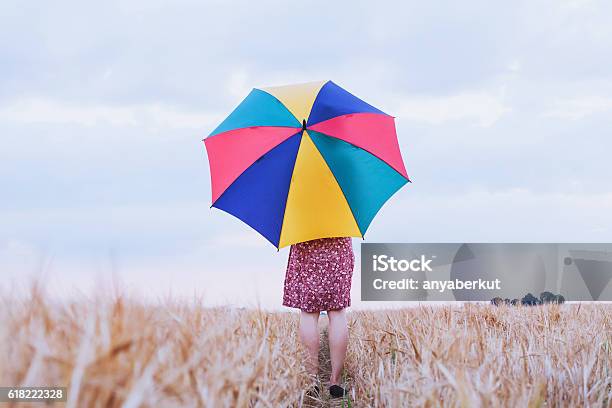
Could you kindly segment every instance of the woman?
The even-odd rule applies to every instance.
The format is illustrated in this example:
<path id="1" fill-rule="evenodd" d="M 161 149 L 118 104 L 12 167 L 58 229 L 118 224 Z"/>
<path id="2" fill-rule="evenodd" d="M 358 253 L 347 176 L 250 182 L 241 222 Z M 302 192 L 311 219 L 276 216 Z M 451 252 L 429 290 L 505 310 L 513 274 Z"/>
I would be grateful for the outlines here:
<path id="1" fill-rule="evenodd" d="M 354 264 L 354 256 L 350 236 L 341 238 L 324 238 L 296 244 L 291 247 L 284 285 L 283 305 L 301 309 L 299 330 L 300 338 L 308 352 L 307 371 L 316 377 L 318 373 L 318 362 L 319 340 L 318 319 L 321 311 L 327 311 L 329 322 L 328 332 L 331 362 L 330 393 L 333 398 L 343 397 L 347 392 L 339 385 L 348 343 L 348 329 L 345 308 L 350 306 L 350 292 L 352 275 Z"/>

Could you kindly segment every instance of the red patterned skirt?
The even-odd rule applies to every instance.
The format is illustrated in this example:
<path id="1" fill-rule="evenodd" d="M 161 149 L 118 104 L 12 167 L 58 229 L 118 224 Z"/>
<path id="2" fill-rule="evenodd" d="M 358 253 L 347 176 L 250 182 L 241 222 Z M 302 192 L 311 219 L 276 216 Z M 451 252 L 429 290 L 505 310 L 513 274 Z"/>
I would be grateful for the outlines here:
<path id="1" fill-rule="evenodd" d="M 350 236 L 342 238 L 325 238 L 296 244 L 291 246 L 284 285 L 283 306 L 298 308 L 306 312 L 313 312 L 342 309 L 351 305 L 350 295 L 351 283 L 354 264 L 354 255 Z"/>

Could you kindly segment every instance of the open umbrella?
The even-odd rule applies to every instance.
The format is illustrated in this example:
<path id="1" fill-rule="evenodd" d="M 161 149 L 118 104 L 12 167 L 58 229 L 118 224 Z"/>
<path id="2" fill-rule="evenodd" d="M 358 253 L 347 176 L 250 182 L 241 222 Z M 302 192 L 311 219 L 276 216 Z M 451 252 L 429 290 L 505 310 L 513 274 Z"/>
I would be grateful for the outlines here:
<path id="1" fill-rule="evenodd" d="M 393 117 L 368 104 L 330 81 L 325 81 L 288 86 L 254 89 L 226 119 L 204 140 L 210 164 L 212 195 L 212 206 L 233 215 L 252 227 L 278 248 L 314 239 L 329 237 L 363 237 L 375 215 L 386 201 L 409 180 L 400 152 Z"/>

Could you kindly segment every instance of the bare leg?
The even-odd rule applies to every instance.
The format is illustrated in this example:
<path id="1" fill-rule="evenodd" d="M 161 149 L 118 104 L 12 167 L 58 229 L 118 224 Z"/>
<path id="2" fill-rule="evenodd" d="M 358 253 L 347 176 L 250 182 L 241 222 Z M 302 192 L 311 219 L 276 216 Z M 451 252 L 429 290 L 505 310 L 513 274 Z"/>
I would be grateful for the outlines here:
<path id="1" fill-rule="evenodd" d="M 345 309 L 338 310 L 332 310 L 328 311 L 329 323 L 328 331 L 329 337 L 329 343 L 332 371 L 331 369 L 330 385 L 339 385 L 342 371 L 347 349 L 348 341 L 348 330 Z"/>
<path id="2" fill-rule="evenodd" d="M 318 375 L 318 365 L 319 341 L 319 330 L 318 326 L 319 312 L 309 313 L 301 311 L 299 331 L 301 341 L 307 350 L 308 354 L 308 359 L 306 363 L 306 367 L 308 372 L 313 375 Z"/>

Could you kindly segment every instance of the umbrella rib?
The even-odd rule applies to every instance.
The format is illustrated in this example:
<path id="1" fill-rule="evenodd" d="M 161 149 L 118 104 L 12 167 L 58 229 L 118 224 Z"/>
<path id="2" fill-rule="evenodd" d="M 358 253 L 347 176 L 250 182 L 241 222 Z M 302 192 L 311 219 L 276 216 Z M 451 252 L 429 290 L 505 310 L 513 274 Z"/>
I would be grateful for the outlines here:
<path id="1" fill-rule="evenodd" d="M 326 133 L 320 131 L 312 130 L 307 129 L 307 131 L 312 131 L 331 138 L 342 141 L 362 150 L 363 150 L 380 160 L 396 172 L 403 178 L 407 180 L 408 182 L 412 183 L 412 182 L 409 177 L 407 177 L 402 174 L 396 169 L 392 166 L 386 161 L 384 159 L 373 153 L 369 150 L 365 148 L 345 140 Z"/>
<path id="2" fill-rule="evenodd" d="M 213 203 L 212 201 L 210 208 L 214 207 L 215 202 L 218 201 L 225 192 L 235 181 L 247 171 L 250 167 L 267 154 L 273 149 L 274 149 L 291 138 L 299 134 L 301 132 L 296 130 L 296 132 L 272 147 L 256 159 L 237 176 L 225 189 Z M 223 134 L 223 133 L 217 135 L 213 135 L 213 137 Z M 211 180 L 211 186 L 212 184 L 212 178 Z M 291 127 L 285 127 L 288 128 L 293 128 Z M 238 129 L 243 129 L 242 127 Z"/>
<path id="3" fill-rule="evenodd" d="M 285 205 L 283 210 L 283 214 L 280 231 L 278 239 L 277 248 L 277 252 L 280 251 L 280 244 L 285 222 L 284 221 L 285 216 L 286 212 L 288 199 L 290 192 L 296 165 L 299 152 L 304 134 L 304 130 L 299 133 L 300 139 L 296 155 L 291 172 L 291 176 L 288 189 L 287 190 L 287 195 L 285 199 Z"/>
<path id="4" fill-rule="evenodd" d="M 274 95 L 265 89 L 256 88 L 254 88 L 266 93 L 278 101 L 281 105 L 284 108 L 296 119 L 298 123 L 301 123 L 301 119 L 297 118 L 293 112 L 278 98 Z"/>
<path id="5" fill-rule="evenodd" d="M 306 118 L 298 118 L 280 99 L 269 91 L 268 89 L 262 88 L 254 88 L 260 90 L 267 93 L 273 97 L 294 117 L 295 117 L 298 122 L 302 123 L 303 119 L 304 120 L 308 121 L 310 114 L 316 103 L 320 93 L 323 88 L 327 83 L 331 82 L 331 80 L 328 80 L 324 81 L 320 81 L 323 82 L 321 86 L 318 90 L 313 100 L 313 102 L 310 108 L 310 111 Z"/>
<path id="6" fill-rule="evenodd" d="M 320 155 L 332 175 L 342 194 L 350 210 L 354 220 L 361 235 L 364 240 L 364 234 L 359 226 L 356 216 L 350 204 L 347 196 L 339 181 L 334 173 L 331 168 L 329 163 L 323 154 L 314 141 L 313 140 L 313 144 L 317 151 Z"/>
<path id="7" fill-rule="evenodd" d="M 252 126 L 244 126 L 226 130 L 220 133 L 214 134 L 206 137 L 201 141 L 205 141 L 209 139 L 215 138 L 219 136 L 225 135 L 230 132 L 251 128 L 277 128 L 296 129 L 296 134 L 301 128 L 301 124 L 298 128 L 298 126 L 287 126 L 265 125 L 254 125 Z"/>

